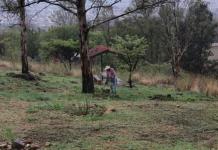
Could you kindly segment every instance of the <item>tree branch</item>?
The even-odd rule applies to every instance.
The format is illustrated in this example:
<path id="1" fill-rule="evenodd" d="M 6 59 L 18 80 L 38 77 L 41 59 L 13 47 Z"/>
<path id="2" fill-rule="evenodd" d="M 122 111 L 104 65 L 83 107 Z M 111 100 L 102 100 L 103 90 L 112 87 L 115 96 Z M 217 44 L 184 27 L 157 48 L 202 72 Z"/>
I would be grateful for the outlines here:
<path id="1" fill-rule="evenodd" d="M 104 5 L 104 4 L 106 1 L 106 0 L 104 2 L 103 1 L 101 5 L 93 5 L 97 2 L 95 1 L 93 2 L 90 8 L 86 9 L 86 13 L 87 12 L 93 9 L 105 8 L 109 8 L 122 1 L 120 0 L 115 0 L 113 3 Z"/>
<path id="2" fill-rule="evenodd" d="M 151 8 L 156 7 L 165 3 L 169 1 L 167 0 L 160 0 L 156 2 L 149 5 L 142 5 L 138 7 L 134 8 L 136 9 L 129 10 L 126 12 L 117 16 L 115 16 L 111 18 L 105 20 L 101 22 L 99 22 L 95 24 L 92 25 L 88 28 L 89 30 L 95 27 L 110 21 L 117 19 L 121 17 L 123 17 L 127 15 L 135 12 L 139 10 Z"/>

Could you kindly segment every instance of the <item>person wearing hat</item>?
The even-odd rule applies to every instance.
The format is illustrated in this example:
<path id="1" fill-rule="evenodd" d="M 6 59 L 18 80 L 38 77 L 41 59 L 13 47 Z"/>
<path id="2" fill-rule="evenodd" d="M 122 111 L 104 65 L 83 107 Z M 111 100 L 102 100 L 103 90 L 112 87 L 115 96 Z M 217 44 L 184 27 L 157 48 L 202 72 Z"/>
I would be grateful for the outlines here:
<path id="1" fill-rule="evenodd" d="M 116 89 L 117 83 L 117 79 L 115 70 L 111 67 L 110 66 L 106 66 L 104 70 L 106 71 L 107 78 L 106 79 L 106 83 L 107 85 L 109 81 L 110 82 L 110 86 L 112 94 L 116 95 Z"/>

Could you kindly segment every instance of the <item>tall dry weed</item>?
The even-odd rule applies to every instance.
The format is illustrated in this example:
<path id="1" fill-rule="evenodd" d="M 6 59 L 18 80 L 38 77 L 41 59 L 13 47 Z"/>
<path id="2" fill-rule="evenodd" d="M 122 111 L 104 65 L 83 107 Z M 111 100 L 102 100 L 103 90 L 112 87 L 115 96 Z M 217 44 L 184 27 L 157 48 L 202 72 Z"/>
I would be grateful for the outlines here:
<path id="1" fill-rule="evenodd" d="M 138 72 L 133 75 L 133 80 L 141 84 L 146 85 L 168 85 L 171 87 L 173 87 L 179 91 L 189 91 L 203 93 L 209 96 L 218 96 L 218 80 L 214 78 L 210 77 L 206 77 L 201 75 L 189 74 L 185 74 L 177 79 L 171 76 L 161 75 L 163 74 L 149 75 L 143 74 Z"/>
<path id="2" fill-rule="evenodd" d="M 178 78 L 175 85 L 178 90 L 184 91 L 190 91 L 203 93 L 209 96 L 218 96 L 218 80 L 214 78 L 210 77 L 206 77 L 201 75 L 196 75 L 190 74 L 185 77 L 181 78 Z"/>
<path id="3" fill-rule="evenodd" d="M 170 85 L 172 81 L 171 77 L 159 74 L 153 75 L 144 74 L 140 73 L 134 73 L 133 76 L 133 80 L 144 85 L 154 85 L 161 84 Z"/>

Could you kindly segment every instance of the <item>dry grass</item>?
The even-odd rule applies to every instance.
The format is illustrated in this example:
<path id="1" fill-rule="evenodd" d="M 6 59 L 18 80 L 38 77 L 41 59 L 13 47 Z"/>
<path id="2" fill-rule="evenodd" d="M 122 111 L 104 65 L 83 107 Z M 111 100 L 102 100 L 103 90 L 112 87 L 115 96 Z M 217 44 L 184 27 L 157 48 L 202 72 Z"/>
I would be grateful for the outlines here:
<path id="1" fill-rule="evenodd" d="M 35 62 L 31 62 L 30 65 L 31 63 L 30 67 L 31 65 L 31 71 L 34 72 L 52 73 L 57 74 L 62 74 L 67 76 L 80 77 L 81 77 L 82 73 L 81 75 L 81 70 L 80 65 L 72 65 L 72 69 L 71 70 L 67 70 L 62 63 L 52 63 L 52 62 L 44 64 L 40 63 L 42 64 Z M 93 74 L 99 74 L 100 70 L 97 68 L 94 67 L 92 68 Z"/>
<path id="2" fill-rule="evenodd" d="M 206 95 L 210 95 L 217 96 L 218 94 L 218 81 L 212 78 L 206 78 L 204 76 L 200 85 L 201 92 L 208 94 Z"/>
<path id="3" fill-rule="evenodd" d="M 164 84 L 168 85 L 172 84 L 172 77 L 167 76 L 158 74 L 154 75 L 148 75 L 140 73 L 136 73 L 134 74 L 133 75 L 133 80 L 140 83 L 144 85 L 153 85 Z"/>
<path id="4" fill-rule="evenodd" d="M 59 63 L 48 63 L 44 64 L 36 63 L 32 62 L 30 66 L 31 66 L 31 71 L 36 72 L 46 73 L 63 74 L 68 76 L 79 77 L 81 76 L 81 71 L 79 67 L 77 66 L 72 66 L 72 70 L 67 70 L 64 66 L 63 64 Z"/>
<path id="5" fill-rule="evenodd" d="M 1 69 L 14 70 L 19 70 L 21 67 L 20 63 L 18 63 L 15 61 L 10 61 L 0 60 L 0 67 Z"/>
<path id="6" fill-rule="evenodd" d="M 218 94 L 218 80 L 211 77 L 211 78 L 199 75 L 187 75 L 187 77 L 183 78 L 178 78 L 175 85 L 178 90 L 185 91 L 183 90 L 197 92 L 203 93 L 209 96 L 217 96 Z"/>
<path id="7" fill-rule="evenodd" d="M 216 79 L 203 76 L 200 75 L 186 74 L 176 80 L 171 76 L 169 76 L 162 74 L 145 74 L 140 72 L 136 72 L 138 73 L 133 74 L 133 80 L 144 85 L 163 85 L 172 86 L 176 88 L 177 90 L 182 91 L 190 91 L 203 93 L 208 95 L 209 96 L 218 96 L 218 80 Z M 75 65 L 73 66 L 71 71 L 67 70 L 66 69 L 63 64 L 59 63 L 51 63 L 41 64 L 43 63 L 30 62 L 30 69 L 32 72 L 43 73 L 47 73 L 60 74 L 75 77 L 81 77 L 81 72 L 80 67 Z M 21 66 L 20 64 L 15 61 L 5 61 L 1 60 L 0 63 L 0 69 L 15 70 L 20 70 Z M 94 73 L 98 72 L 94 67 Z"/>
<path id="8" fill-rule="evenodd" d="M 207 77 L 199 75 L 187 74 L 175 80 L 172 76 L 168 76 L 159 74 L 153 75 L 147 75 L 140 73 L 135 73 L 133 76 L 133 80 L 144 85 L 166 85 L 175 87 L 177 90 L 182 91 L 187 91 L 198 92 L 203 93 L 209 96 L 218 96 L 218 80 L 214 78 Z"/>
<path id="9" fill-rule="evenodd" d="M 73 65 L 71 70 L 70 71 L 65 68 L 63 64 L 59 63 L 51 63 L 53 62 L 47 63 L 43 63 L 31 62 L 30 60 L 29 64 L 30 70 L 31 72 L 40 73 L 46 73 L 61 74 L 69 76 L 78 77 L 82 76 L 81 75 L 81 71 L 79 67 L 80 66 Z M 0 60 L 0 69 L 11 70 L 21 70 L 21 66 L 20 62 L 14 61 L 8 61 Z"/>

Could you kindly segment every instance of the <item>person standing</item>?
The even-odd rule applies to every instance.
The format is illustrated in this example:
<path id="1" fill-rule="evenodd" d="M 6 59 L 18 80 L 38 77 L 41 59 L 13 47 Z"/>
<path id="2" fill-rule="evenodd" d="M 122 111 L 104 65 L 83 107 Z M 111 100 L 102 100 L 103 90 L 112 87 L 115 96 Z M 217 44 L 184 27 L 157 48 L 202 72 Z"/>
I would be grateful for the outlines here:
<path id="1" fill-rule="evenodd" d="M 117 82 L 117 78 L 115 70 L 111 67 L 110 66 L 106 66 L 104 70 L 106 71 L 106 75 L 107 75 L 106 79 L 106 83 L 107 85 L 109 81 L 110 82 L 110 86 L 112 94 L 115 95 L 116 95 L 116 90 Z"/>

